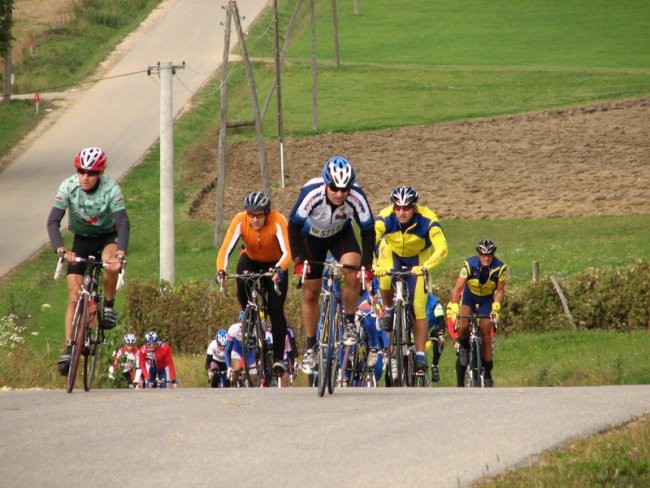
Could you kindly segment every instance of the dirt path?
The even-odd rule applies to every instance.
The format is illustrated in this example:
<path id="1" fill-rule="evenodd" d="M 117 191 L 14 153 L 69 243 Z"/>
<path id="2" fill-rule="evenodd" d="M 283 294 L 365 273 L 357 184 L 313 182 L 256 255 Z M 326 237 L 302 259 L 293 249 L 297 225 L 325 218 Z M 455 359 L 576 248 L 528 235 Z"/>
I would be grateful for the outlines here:
<path id="1" fill-rule="evenodd" d="M 337 153 L 348 157 L 357 173 L 359 182 L 368 195 L 375 211 L 386 205 L 392 188 L 401 184 L 410 184 L 420 192 L 422 202 L 433 208 L 441 219 L 467 219 L 642 214 L 650 212 L 650 97 L 639 99 L 613 102 L 574 108 L 400 129 L 288 139 L 285 144 L 286 171 L 288 187 L 274 192 L 275 206 L 286 213 L 295 201 L 301 185 L 308 179 L 318 174 L 328 157 Z M 226 219 L 238 212 L 246 192 L 261 188 L 256 143 L 238 143 L 228 148 Z M 214 219 L 214 188 L 196 202 L 195 217 L 207 220 Z M 266 144 L 272 182 L 279 182 L 277 143 Z M 205 150 L 201 157 L 216 161 L 216 145 Z"/>

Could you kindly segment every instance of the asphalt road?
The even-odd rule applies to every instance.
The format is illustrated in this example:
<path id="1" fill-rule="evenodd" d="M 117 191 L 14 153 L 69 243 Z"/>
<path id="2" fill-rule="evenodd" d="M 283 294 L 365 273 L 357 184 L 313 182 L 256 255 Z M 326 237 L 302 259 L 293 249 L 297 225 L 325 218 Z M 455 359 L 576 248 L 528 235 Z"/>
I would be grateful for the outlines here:
<path id="1" fill-rule="evenodd" d="M 147 151 L 159 138 L 159 120 L 160 94 L 158 77 L 141 73 L 95 83 L 72 99 L 70 107 L 19 156 L 0 173 L 0 277 L 4 276 L 48 242 L 45 224 L 60 182 L 75 171 L 72 164 L 77 151 L 86 146 L 101 146 L 109 157 L 108 175 L 119 178 L 144 156 Z M 228 1 L 200 0 L 168 0 L 152 14 L 152 20 L 145 22 L 119 59 L 115 59 L 103 76 L 109 77 L 142 71 L 160 61 L 172 61 L 175 65 L 186 61 L 186 69 L 178 70 L 173 82 L 174 111 L 177 115 L 194 94 L 215 72 L 221 64 L 223 47 L 225 12 L 222 8 Z M 270 0 L 246 0 L 238 2 L 243 28 L 247 28 Z M 231 46 L 238 40 L 233 28 Z"/>
<path id="2" fill-rule="evenodd" d="M 0 483 L 4 487 L 176 487 L 211 486 L 358 487 L 465 486 L 486 474 L 491 475 L 513 466 L 534 461 L 535 455 L 573 438 L 591 434 L 650 412 L 650 385 L 571 388 L 499 388 L 480 390 L 442 388 L 418 389 L 375 389 L 349 388 L 319 399 L 314 389 L 257 389 L 99 390 L 88 393 L 76 390 L 70 396 L 63 391 L 0 391 Z"/>

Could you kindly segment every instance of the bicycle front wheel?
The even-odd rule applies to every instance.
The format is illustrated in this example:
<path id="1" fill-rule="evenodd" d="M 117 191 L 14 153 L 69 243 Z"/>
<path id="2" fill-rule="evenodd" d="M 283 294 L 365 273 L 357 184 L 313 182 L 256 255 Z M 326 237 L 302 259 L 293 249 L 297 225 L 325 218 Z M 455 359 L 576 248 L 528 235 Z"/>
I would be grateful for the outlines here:
<path id="1" fill-rule="evenodd" d="M 88 301 L 87 296 L 83 295 L 78 298 L 73 318 L 73 330 L 72 335 L 73 343 L 70 355 L 70 364 L 67 378 L 66 387 L 67 392 L 71 393 L 73 389 L 77 373 L 79 362 L 84 346 L 84 338 L 88 312 Z"/>
<path id="2" fill-rule="evenodd" d="M 329 344 L 330 327 L 329 298 L 325 297 L 321 308 L 321 323 L 319 324 L 318 337 L 318 370 L 317 385 L 318 395 L 322 397 L 329 382 L 329 375 L 331 368 L 331 363 L 329 360 L 330 352 L 328 348 Z"/>
<path id="3" fill-rule="evenodd" d="M 90 320 L 90 325 L 87 329 L 87 334 L 85 338 L 86 352 L 84 355 L 84 363 L 83 378 L 85 391 L 89 391 L 91 388 L 94 380 L 98 358 L 98 349 L 102 341 L 102 331 L 99 324 L 101 323 L 101 318 L 98 313 L 101 304 L 94 304 L 96 311 L 94 321 L 91 313 Z"/>
<path id="4" fill-rule="evenodd" d="M 330 335 L 328 343 L 330 344 L 330 367 L 328 387 L 328 392 L 332 394 L 336 384 L 339 371 L 339 359 L 342 355 L 344 346 L 341 341 L 342 334 L 342 330 L 344 322 L 343 313 L 340 304 L 330 304 L 335 307 L 334 311 L 332 312 L 334 320 L 330 322 Z M 342 376 L 345 372 L 344 370 L 340 370 Z"/>
<path id="5" fill-rule="evenodd" d="M 259 316 L 253 306 L 247 306 L 245 310 L 242 326 L 242 347 L 244 368 L 243 373 L 245 381 L 249 386 L 259 386 L 260 381 L 259 360 L 259 352 L 255 352 L 258 347 L 257 336 L 258 330 Z M 252 381 L 256 375 L 258 381 Z"/>

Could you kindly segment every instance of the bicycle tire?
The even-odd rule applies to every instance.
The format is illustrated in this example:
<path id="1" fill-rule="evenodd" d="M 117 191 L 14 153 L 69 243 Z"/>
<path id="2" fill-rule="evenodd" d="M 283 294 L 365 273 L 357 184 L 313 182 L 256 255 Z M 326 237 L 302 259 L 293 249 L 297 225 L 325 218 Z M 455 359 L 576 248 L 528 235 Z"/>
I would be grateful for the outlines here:
<path id="1" fill-rule="evenodd" d="M 257 344 L 255 336 L 257 329 L 256 322 L 260 320 L 255 308 L 251 306 L 247 306 L 245 310 L 242 326 L 242 350 L 244 367 L 243 370 L 243 374 L 246 384 L 251 387 L 257 386 L 253 380 L 251 373 L 252 365 L 248 360 L 249 352 L 252 351 L 254 355 Z M 258 372 L 258 384 L 260 380 L 259 371 Z"/>
<path id="2" fill-rule="evenodd" d="M 318 396 L 322 397 L 329 382 L 329 378 L 328 374 L 330 370 L 329 352 L 328 349 L 330 328 L 329 297 L 324 297 L 321 309 L 321 322 L 318 337 L 318 371 L 317 386 Z"/>
<path id="3" fill-rule="evenodd" d="M 481 344 L 481 340 L 479 337 L 475 337 L 474 340 L 475 368 L 474 374 L 475 376 L 475 387 L 484 387 L 484 377 L 483 370 Z"/>
<path id="4" fill-rule="evenodd" d="M 90 317 L 91 324 L 87 329 L 87 336 L 86 340 L 87 344 L 87 354 L 84 354 L 84 373 L 83 378 L 85 391 L 89 391 L 91 388 L 94 381 L 97 366 L 98 354 L 98 349 L 102 341 L 102 330 L 100 326 L 102 319 L 100 311 L 102 308 L 102 302 L 100 299 L 96 304 L 96 310 L 94 320 Z"/>
<path id="5" fill-rule="evenodd" d="M 403 352 L 404 340 L 403 334 L 404 332 L 404 321 L 405 319 L 403 303 L 397 301 L 394 312 L 395 320 L 393 333 L 395 337 L 394 341 L 397 348 L 395 348 L 397 361 L 397 382 L 396 386 L 405 386 L 405 375 L 404 350 Z"/>
<path id="6" fill-rule="evenodd" d="M 70 355 L 70 364 L 66 384 L 66 392 L 71 393 L 74 388 L 80 357 L 83 350 L 84 342 L 84 332 L 88 307 L 87 305 L 88 301 L 86 295 L 82 295 L 78 298 L 73 317 L 73 331 L 72 333 L 73 343 Z"/>
<path id="7" fill-rule="evenodd" d="M 270 366 L 268 363 L 268 349 L 266 339 L 265 324 L 263 324 L 261 320 L 258 320 L 256 324 L 256 345 L 255 349 L 257 369 L 258 369 L 259 387 L 266 387 L 270 386 Z"/>
<path id="8" fill-rule="evenodd" d="M 341 355 L 343 346 L 341 339 L 344 321 L 342 309 L 340 303 L 331 302 L 330 305 L 334 319 L 334 323 L 331 329 L 332 334 L 329 338 L 330 360 L 329 380 L 327 385 L 329 394 L 333 394 L 339 370 L 338 365 L 338 359 Z"/>

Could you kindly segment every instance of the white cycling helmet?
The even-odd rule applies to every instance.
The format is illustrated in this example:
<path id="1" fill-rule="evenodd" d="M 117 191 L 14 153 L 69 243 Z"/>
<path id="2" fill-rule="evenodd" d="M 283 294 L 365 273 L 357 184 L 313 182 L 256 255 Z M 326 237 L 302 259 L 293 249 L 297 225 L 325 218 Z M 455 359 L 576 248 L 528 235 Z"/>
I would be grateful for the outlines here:
<path id="1" fill-rule="evenodd" d="M 392 193 L 390 198 L 391 202 L 395 205 L 402 206 L 411 206 L 416 204 L 419 198 L 418 193 L 410 186 L 401 186 L 394 189 Z"/>
<path id="2" fill-rule="evenodd" d="M 337 189 L 347 190 L 351 187 L 355 180 L 355 174 L 349 162 L 344 158 L 340 156 L 334 156 L 328 160 L 323 169 L 322 175 L 326 184 Z"/>
<path id="3" fill-rule="evenodd" d="M 78 169 L 90 171 L 101 171 L 105 169 L 107 164 L 107 159 L 106 155 L 102 149 L 98 147 L 89 147 L 80 151 L 75 158 L 74 164 Z"/>
<path id="4" fill-rule="evenodd" d="M 136 342 L 136 337 L 134 334 L 130 333 L 129 333 L 124 336 L 124 340 L 125 344 L 134 345 Z"/>

